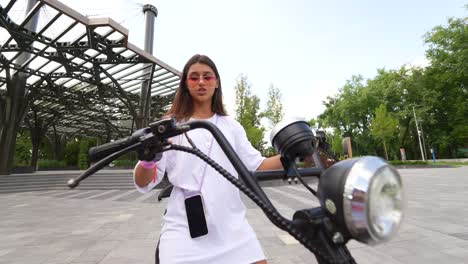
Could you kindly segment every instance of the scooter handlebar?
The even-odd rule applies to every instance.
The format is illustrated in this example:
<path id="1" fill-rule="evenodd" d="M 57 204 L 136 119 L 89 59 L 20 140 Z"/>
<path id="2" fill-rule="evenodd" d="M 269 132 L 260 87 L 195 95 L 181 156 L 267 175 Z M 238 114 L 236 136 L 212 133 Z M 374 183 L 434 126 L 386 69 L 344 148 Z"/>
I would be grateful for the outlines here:
<path id="1" fill-rule="evenodd" d="M 112 154 L 129 146 L 133 143 L 132 137 L 128 137 L 126 138 L 120 139 L 115 141 L 103 144 L 89 149 L 89 159 L 91 163 L 93 163 L 102 159 Z"/>

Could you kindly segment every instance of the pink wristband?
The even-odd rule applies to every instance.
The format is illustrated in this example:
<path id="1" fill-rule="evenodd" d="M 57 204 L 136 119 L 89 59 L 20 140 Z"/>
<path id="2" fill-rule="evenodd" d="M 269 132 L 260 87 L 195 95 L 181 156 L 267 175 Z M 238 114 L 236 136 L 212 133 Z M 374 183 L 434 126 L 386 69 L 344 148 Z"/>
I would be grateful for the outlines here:
<path id="1" fill-rule="evenodd" d="M 140 166 L 146 169 L 152 169 L 156 167 L 156 162 L 152 161 L 148 161 L 140 160 L 139 163 Z"/>

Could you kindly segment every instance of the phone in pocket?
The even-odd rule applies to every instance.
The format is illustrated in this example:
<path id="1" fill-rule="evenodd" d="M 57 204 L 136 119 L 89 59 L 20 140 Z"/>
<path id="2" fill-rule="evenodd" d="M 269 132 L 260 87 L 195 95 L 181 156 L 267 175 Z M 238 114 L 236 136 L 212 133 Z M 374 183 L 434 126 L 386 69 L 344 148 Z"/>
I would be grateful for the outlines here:
<path id="1" fill-rule="evenodd" d="M 208 232 L 203 203 L 201 195 L 195 195 L 185 199 L 185 205 L 188 223 L 190 234 L 192 238 L 196 238 L 207 234 Z"/>

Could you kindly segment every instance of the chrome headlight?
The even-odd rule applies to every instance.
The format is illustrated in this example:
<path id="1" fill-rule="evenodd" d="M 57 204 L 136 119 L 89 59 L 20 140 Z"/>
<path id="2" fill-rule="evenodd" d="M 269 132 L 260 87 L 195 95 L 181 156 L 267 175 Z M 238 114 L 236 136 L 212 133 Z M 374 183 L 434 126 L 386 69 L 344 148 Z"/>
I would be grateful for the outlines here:
<path id="1" fill-rule="evenodd" d="M 397 171 L 383 160 L 377 157 L 365 157 L 342 161 L 334 165 L 324 172 L 320 179 L 318 189 L 318 196 L 321 203 L 329 215 L 348 238 L 353 238 L 364 243 L 373 244 L 388 240 L 395 235 L 401 224 L 406 203 L 401 178 Z"/>

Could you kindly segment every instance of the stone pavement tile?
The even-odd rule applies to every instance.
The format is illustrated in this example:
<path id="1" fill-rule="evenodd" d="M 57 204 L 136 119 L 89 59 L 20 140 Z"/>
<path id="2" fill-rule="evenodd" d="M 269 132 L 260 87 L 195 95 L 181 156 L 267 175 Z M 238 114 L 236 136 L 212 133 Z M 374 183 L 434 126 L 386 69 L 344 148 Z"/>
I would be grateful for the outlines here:
<path id="1" fill-rule="evenodd" d="M 396 256 L 395 258 L 399 260 L 401 263 L 416 264 L 438 264 L 442 263 L 447 264 L 459 264 L 464 263 L 466 264 L 466 259 L 461 258 L 447 255 L 440 252 L 434 251 L 428 251 L 423 254 L 414 255 Z"/>
<path id="2" fill-rule="evenodd" d="M 391 256 L 388 255 L 378 251 L 375 249 L 371 247 L 364 247 L 360 248 L 356 248 L 352 250 L 350 250 L 353 257 L 356 261 L 357 263 L 362 264 L 373 264 L 377 263 L 382 264 L 401 264 L 401 262 Z"/>
<path id="3" fill-rule="evenodd" d="M 458 263 L 462 258 L 458 255 L 460 252 L 454 244 L 456 239 L 436 241 L 438 240 L 431 241 L 426 238 L 422 240 L 418 240 L 395 242 L 390 242 L 387 247 L 381 246 L 383 247 L 378 246 L 377 249 L 390 255 L 404 263 L 425 263 L 426 260 L 429 263 L 444 263 Z M 449 251 L 451 248 L 453 251 Z"/>
<path id="4" fill-rule="evenodd" d="M 152 257 L 142 256 L 127 256 L 111 257 L 107 257 L 98 264 L 128 264 L 132 263 L 145 264 L 154 264 L 154 254 Z M 72 264 L 76 264 L 75 263 L 72 263 Z M 80 263 L 76 263 L 77 264 L 79 264 Z"/>
<path id="5" fill-rule="evenodd" d="M 135 191 L 128 193 L 128 194 L 117 199 L 115 200 L 118 201 L 132 201 L 142 196 L 143 195 L 139 192 L 135 190 Z"/>
<path id="6" fill-rule="evenodd" d="M 300 244 L 298 243 L 300 243 L 297 239 L 292 236 L 288 234 L 284 234 L 286 235 L 280 235 L 278 236 L 281 241 L 286 245 Z"/>
<path id="7" fill-rule="evenodd" d="M 103 192 L 103 194 L 101 195 L 95 195 L 89 199 L 96 200 L 103 200 L 114 196 L 121 193 L 121 191 L 119 190 L 111 190 L 109 191 Z"/>
<path id="8" fill-rule="evenodd" d="M 158 192 L 152 192 L 150 196 L 149 196 L 145 199 L 141 200 L 142 202 L 147 203 L 155 204 L 155 203 L 157 204 L 162 202 L 158 202 L 157 198 L 159 194 Z M 168 200 L 166 199 L 165 199 L 163 200 Z"/>
<path id="9" fill-rule="evenodd" d="M 123 197 L 126 197 L 128 195 L 137 193 L 138 195 L 139 193 L 139 192 L 135 190 L 125 190 L 127 191 L 122 191 L 115 195 L 111 197 L 109 197 L 105 200 L 115 201 Z"/>
<path id="10" fill-rule="evenodd" d="M 468 251 L 468 240 L 461 240 L 461 239 L 457 241 L 456 246 L 467 249 Z"/>
<path id="11" fill-rule="evenodd" d="M 154 258 L 155 246 L 154 242 L 145 240 L 129 240 L 121 242 L 120 246 L 111 251 L 99 264 L 112 264 L 135 263 L 150 263 L 154 264 Z"/>
<path id="12" fill-rule="evenodd" d="M 99 240 L 101 241 L 99 241 L 93 245 L 90 245 L 87 250 L 88 251 L 109 251 L 114 249 L 120 246 L 121 242 L 119 241 Z"/>
<path id="13" fill-rule="evenodd" d="M 464 240 L 468 240 L 468 232 L 457 232 L 459 233 L 454 233 L 448 234 L 451 236 L 453 236 Z"/>
<path id="14" fill-rule="evenodd" d="M 367 245 L 362 243 L 355 240 L 350 240 L 347 244 L 348 249 L 352 250 L 352 249 L 356 248 L 367 247 Z"/>
<path id="15" fill-rule="evenodd" d="M 466 260 L 468 263 L 468 247 L 463 248 L 461 247 L 454 247 L 450 248 L 447 248 L 442 250 L 443 253 L 448 255 L 451 256 L 457 257 Z"/>
<path id="16" fill-rule="evenodd" d="M 0 220 L 0 264 L 38 263 L 43 264 L 103 264 L 154 263 L 154 250 L 161 226 L 161 217 L 166 204 L 153 201 L 149 204 L 141 201 L 111 201 L 92 195 L 100 199 L 80 198 L 84 193 L 76 194 L 73 198 L 53 197 L 61 192 L 49 192 L 50 196 L 43 193 L 12 194 L 0 196 L 0 209 L 2 213 Z M 348 245 L 351 253 L 359 263 L 393 264 L 398 263 L 432 263 L 467 264 L 468 240 L 463 239 L 468 230 L 466 222 L 468 211 L 465 207 L 465 193 L 468 183 L 461 176 L 467 175 L 468 170 L 463 171 L 456 176 L 445 174 L 443 180 L 437 173 L 443 170 L 417 171 L 407 170 L 404 175 L 411 203 L 406 219 L 397 237 L 382 245 L 371 247 L 352 240 Z M 288 234 L 274 226 L 255 205 L 247 211 L 247 217 L 258 236 L 270 263 L 316 263 L 314 255 L 301 245 L 284 245 L 279 236 Z M 294 192 L 292 187 L 284 188 L 278 185 L 278 191 L 266 191 L 273 196 L 273 203 L 279 207 L 280 212 L 287 212 L 286 216 L 290 217 L 294 211 L 305 207 L 308 197 L 299 192 Z M 431 183 L 431 193 L 428 197 L 428 183 Z M 124 193 L 117 190 L 111 197 Z M 28 249 L 28 252 L 17 253 L 23 249 Z M 302 196 L 301 201 L 296 200 L 298 196 Z"/>
<path id="17" fill-rule="evenodd" d="M 96 194 L 96 193 L 100 191 L 92 190 L 88 190 L 84 191 L 80 191 L 76 194 L 70 195 L 65 197 L 68 199 L 81 199 L 85 197 L 89 197 Z"/>
<path id="18" fill-rule="evenodd" d="M 75 195 L 78 195 L 84 192 L 85 191 L 74 189 L 76 190 L 68 190 L 58 193 L 51 195 L 52 197 L 59 198 L 71 197 Z M 86 192 L 88 192 L 87 190 Z"/>
<path id="19" fill-rule="evenodd" d="M 10 249 L 0 249 L 0 256 L 1 258 L 4 254 L 5 255 L 14 250 L 13 248 L 8 248 Z"/>
<path id="20" fill-rule="evenodd" d="M 278 246 L 283 246 L 284 244 L 277 236 L 273 236 L 271 237 L 262 237 L 261 240 L 261 244 L 263 247 Z"/>
<path id="21" fill-rule="evenodd" d="M 293 259 L 293 262 L 299 264 L 305 263 L 308 264 L 316 264 L 318 263 L 315 256 L 312 254 L 308 255 L 304 255 L 298 256 L 298 258 L 297 259 Z"/>
<path id="22" fill-rule="evenodd" d="M 64 249 L 65 250 L 74 250 L 83 251 L 94 245 L 98 242 L 96 239 L 88 238 L 84 238 L 78 239 L 71 236 L 60 241 L 61 245 Z"/>
<path id="23" fill-rule="evenodd" d="M 29 261 L 31 260 L 20 260 L 12 262 L 10 261 L 12 260 L 6 260 L 6 261 L 2 259 L 0 259 L 0 264 L 29 264 L 34 263 Z"/>
<path id="24" fill-rule="evenodd" d="M 89 198 L 97 195 L 102 193 L 104 191 L 100 190 L 92 190 L 85 192 L 80 192 L 82 193 L 74 196 L 70 196 L 66 198 L 83 199 L 85 199 L 83 198 L 89 199 Z"/>
<path id="25" fill-rule="evenodd" d="M 459 244 L 461 239 L 460 239 L 453 237 L 439 237 L 441 238 L 425 239 L 420 242 L 423 246 L 427 246 L 429 248 L 434 248 L 438 250 L 441 250 L 449 248 L 455 247 Z"/>
<path id="26" fill-rule="evenodd" d="M 109 240 L 113 241 L 118 240 L 146 240 L 148 236 L 148 231 L 147 231 L 144 233 L 134 233 L 128 230 L 120 231 L 116 230 L 115 232 L 112 232 L 107 235 L 104 239 L 105 240 Z"/>
<path id="27" fill-rule="evenodd" d="M 85 262 L 98 263 L 102 261 L 111 251 L 111 249 L 92 250 L 88 249 L 87 249 L 78 256 L 72 261 L 72 263 L 79 262 Z"/>
<path id="28" fill-rule="evenodd" d="M 158 239 L 159 241 L 160 235 L 160 230 L 155 230 L 157 231 L 150 231 L 147 235 L 145 239 L 145 240 L 149 240 L 153 242 L 153 243 L 157 243 Z"/>
<path id="29" fill-rule="evenodd" d="M 418 240 L 424 238 L 425 236 L 419 232 L 408 230 L 400 230 L 396 235 L 396 236 L 391 239 L 391 242 L 395 242 L 413 240 Z"/>
<path id="30" fill-rule="evenodd" d="M 372 247 L 377 251 L 386 254 L 393 257 L 399 256 L 403 256 L 413 254 L 413 252 L 406 247 L 402 245 L 396 243 L 394 244 L 388 244 Z"/>
<path id="31" fill-rule="evenodd" d="M 296 263 L 292 261 L 286 257 L 282 257 L 282 258 L 271 259 L 267 259 L 268 264 L 292 264 Z"/>
<path id="32" fill-rule="evenodd" d="M 22 246 L 24 247 L 19 247 L 9 252 L 1 257 L 0 263 L 9 263 L 7 264 L 16 263 L 41 263 L 45 259 L 52 255 L 56 254 L 62 250 L 61 248 L 44 247 L 36 246 Z"/>
<path id="33" fill-rule="evenodd" d="M 35 196 L 47 195 L 53 193 L 57 191 L 55 190 L 44 190 L 42 191 L 36 191 L 22 192 L 22 195 Z"/>
<path id="34" fill-rule="evenodd" d="M 273 246 L 264 246 L 264 251 L 268 259 L 276 259 L 276 258 L 296 256 L 305 254 L 310 255 L 314 255 L 310 251 L 301 245 L 295 245 Z"/>
<path id="35" fill-rule="evenodd" d="M 445 220 L 446 221 L 439 221 L 435 222 L 427 223 L 423 226 L 429 229 L 436 230 L 442 233 L 447 234 L 462 232 L 466 230 L 466 226 L 462 224 L 459 224 L 451 223 Z"/>
<path id="36" fill-rule="evenodd" d="M 97 199 L 99 200 L 102 196 L 107 195 L 111 193 L 115 193 L 118 191 L 114 190 L 97 190 L 99 191 L 94 194 L 90 194 L 84 197 L 81 197 L 81 199 L 86 200 L 91 200 Z"/>
<path id="37" fill-rule="evenodd" d="M 35 238 L 31 238 L 33 237 L 29 238 L 19 239 L 14 240 L 10 239 L 0 239 L 0 245 L 2 250 L 14 249 L 23 247 L 26 245 L 35 241 Z M 1 231 L 0 233 L 1 235 Z"/>
<path id="38" fill-rule="evenodd" d="M 67 264 L 71 263 L 86 250 L 82 249 L 68 249 L 58 253 L 47 258 L 42 262 L 39 264 Z"/>
<path id="39" fill-rule="evenodd" d="M 277 237 L 277 234 L 270 229 L 275 228 L 271 226 L 269 227 L 257 227 L 256 225 L 252 225 L 258 238 L 264 238 Z"/>
<path id="40" fill-rule="evenodd" d="M 93 261 L 84 261 L 86 262 L 78 261 L 73 261 L 69 264 L 97 264 L 97 262 Z"/>
<path id="41" fill-rule="evenodd" d="M 429 252 L 439 252 L 440 250 L 432 245 L 422 243 L 425 241 L 402 241 L 404 242 L 396 243 L 392 243 L 392 245 L 401 247 L 405 248 L 412 253 L 409 255 L 414 255 L 418 256 L 418 255 L 422 256 L 428 253 Z M 381 249 L 384 250 L 384 248 Z"/>

